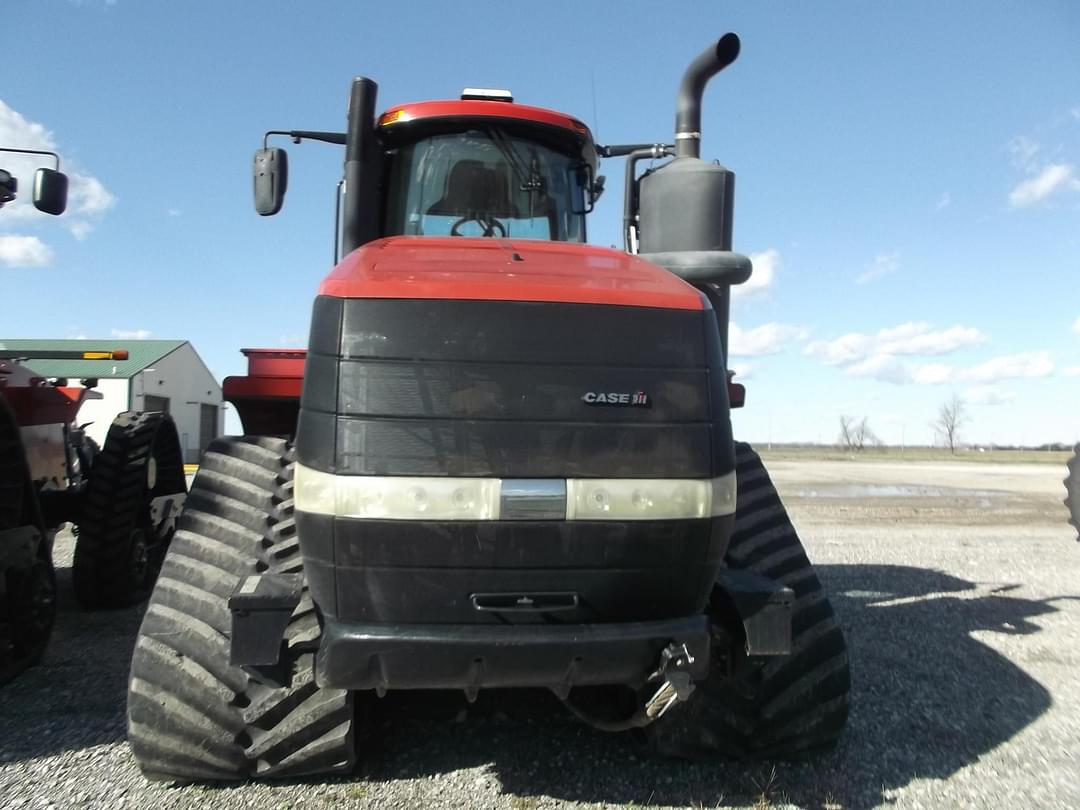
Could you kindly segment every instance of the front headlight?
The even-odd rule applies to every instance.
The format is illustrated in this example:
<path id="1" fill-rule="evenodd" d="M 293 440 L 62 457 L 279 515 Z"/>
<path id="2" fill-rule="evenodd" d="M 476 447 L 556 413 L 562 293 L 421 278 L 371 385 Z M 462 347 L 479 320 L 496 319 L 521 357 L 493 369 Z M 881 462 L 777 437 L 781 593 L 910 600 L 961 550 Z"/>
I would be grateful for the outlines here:
<path id="1" fill-rule="evenodd" d="M 538 518 L 529 517 L 530 509 L 515 508 L 519 501 L 536 500 L 538 481 L 488 478 L 375 476 L 344 476 L 321 472 L 296 464 L 294 490 L 296 508 L 305 512 L 364 519 L 447 521 L 481 521 L 507 519 L 540 519 L 612 521 L 699 519 L 735 513 L 736 483 L 735 472 L 713 479 L 565 479 L 565 496 L 561 486 L 543 487 L 543 509 L 536 511 Z M 504 519 L 503 508 L 510 510 Z"/>

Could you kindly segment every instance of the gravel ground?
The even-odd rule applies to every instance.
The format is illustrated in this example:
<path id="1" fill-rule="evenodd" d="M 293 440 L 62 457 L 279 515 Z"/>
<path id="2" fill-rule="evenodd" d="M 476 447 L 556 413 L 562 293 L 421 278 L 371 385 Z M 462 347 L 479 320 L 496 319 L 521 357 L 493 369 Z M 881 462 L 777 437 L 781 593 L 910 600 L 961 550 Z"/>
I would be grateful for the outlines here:
<path id="1" fill-rule="evenodd" d="M 70 595 L 70 537 L 60 536 L 56 550 L 63 596 L 58 626 L 44 663 L 0 690 L 0 808 L 91 807 L 224 808 L 467 807 L 527 810 L 555 807 L 810 807 L 814 808 L 931 807 L 1080 807 L 1080 677 L 1080 552 L 1065 521 L 1059 470 L 1048 465 L 861 464 L 799 461 L 770 465 L 846 629 L 853 670 L 852 717 L 837 752 L 809 762 L 685 763 L 650 760 L 628 738 L 603 735 L 576 724 L 544 693 L 491 693 L 470 707 L 454 696 L 406 695 L 372 705 L 359 771 L 351 778 L 283 784 L 176 788 L 144 781 L 124 742 L 124 704 L 128 660 L 141 611 L 80 614 Z"/>

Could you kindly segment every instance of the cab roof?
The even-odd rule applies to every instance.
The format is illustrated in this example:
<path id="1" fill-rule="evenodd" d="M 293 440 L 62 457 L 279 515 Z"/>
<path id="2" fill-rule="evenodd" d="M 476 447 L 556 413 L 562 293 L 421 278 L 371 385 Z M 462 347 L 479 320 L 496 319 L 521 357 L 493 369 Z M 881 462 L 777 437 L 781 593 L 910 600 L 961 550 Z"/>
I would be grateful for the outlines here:
<path id="1" fill-rule="evenodd" d="M 439 119 L 459 119 L 478 118 L 511 120 L 526 123 L 534 123 L 566 130 L 588 145 L 594 145 L 593 136 L 587 126 L 577 119 L 566 114 L 547 109 L 498 100 L 463 99 L 459 100 L 439 100 L 401 104 L 391 107 L 378 118 L 378 126 L 381 130 L 390 131 L 397 125 L 415 121 Z"/>

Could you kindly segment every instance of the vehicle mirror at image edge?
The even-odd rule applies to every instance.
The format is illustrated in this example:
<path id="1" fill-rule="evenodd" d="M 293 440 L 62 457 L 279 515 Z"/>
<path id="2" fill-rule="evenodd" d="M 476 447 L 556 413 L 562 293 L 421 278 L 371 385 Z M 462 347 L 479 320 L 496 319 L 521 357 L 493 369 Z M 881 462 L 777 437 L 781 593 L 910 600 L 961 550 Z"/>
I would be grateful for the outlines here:
<path id="1" fill-rule="evenodd" d="M 288 163 L 286 150 L 280 148 L 264 148 L 256 151 L 253 164 L 254 200 L 257 213 L 262 216 L 271 216 L 277 214 L 282 208 L 288 180 Z"/>
<path id="2" fill-rule="evenodd" d="M 68 178 L 65 174 L 56 170 L 45 168 L 38 168 L 35 174 L 34 179 L 32 200 L 36 209 L 45 213 L 56 216 L 65 212 L 67 203 Z"/>

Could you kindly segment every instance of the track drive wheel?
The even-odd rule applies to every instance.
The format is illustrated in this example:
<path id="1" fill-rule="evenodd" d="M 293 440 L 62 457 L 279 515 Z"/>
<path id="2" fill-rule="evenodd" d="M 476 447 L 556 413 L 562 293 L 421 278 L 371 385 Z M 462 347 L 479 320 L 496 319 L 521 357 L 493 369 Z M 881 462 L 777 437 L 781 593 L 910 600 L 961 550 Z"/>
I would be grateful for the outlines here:
<path id="1" fill-rule="evenodd" d="M 186 489 L 181 449 L 175 426 L 167 414 L 152 412 L 126 412 L 118 415 L 110 427 L 104 447 L 93 462 L 89 476 L 75 550 L 72 574 L 76 597 L 82 606 L 88 608 L 117 608 L 134 604 L 146 598 L 153 586 L 172 535 L 176 516 Z"/>
<path id="2" fill-rule="evenodd" d="M 208 448 L 191 490 L 136 641 L 128 693 L 128 737 L 139 766 L 149 778 L 174 781 L 206 781 L 294 777 L 311 774 L 347 772 L 355 765 L 352 694 L 318 687 L 314 681 L 314 654 L 321 630 L 316 609 L 306 589 L 286 631 L 287 653 L 293 679 L 288 687 L 278 688 L 258 682 L 229 662 L 231 619 L 227 599 L 242 578 L 263 572 L 303 573 L 293 516 L 291 451 L 286 440 L 256 437 L 218 439 Z"/>
<path id="3" fill-rule="evenodd" d="M 18 426 L 4 399 L 0 396 L 0 685 L 41 659 L 52 629 L 56 613 L 56 578 L 34 491 L 30 481 Z"/>
<path id="4" fill-rule="evenodd" d="M 721 631 L 714 641 L 714 669 L 687 703 L 676 707 L 646 730 L 653 745 L 662 754 L 695 758 L 717 753 L 728 756 L 801 757 L 834 747 L 847 720 L 850 677 L 845 641 L 832 608 L 761 460 L 748 444 L 736 443 L 738 494 L 735 528 L 725 561 L 729 568 L 751 571 L 789 586 L 795 593 L 792 624 L 792 654 L 752 661 L 739 649 L 733 661 L 724 659 L 731 638 Z M 710 609 L 720 614 L 723 605 L 718 593 Z"/>

